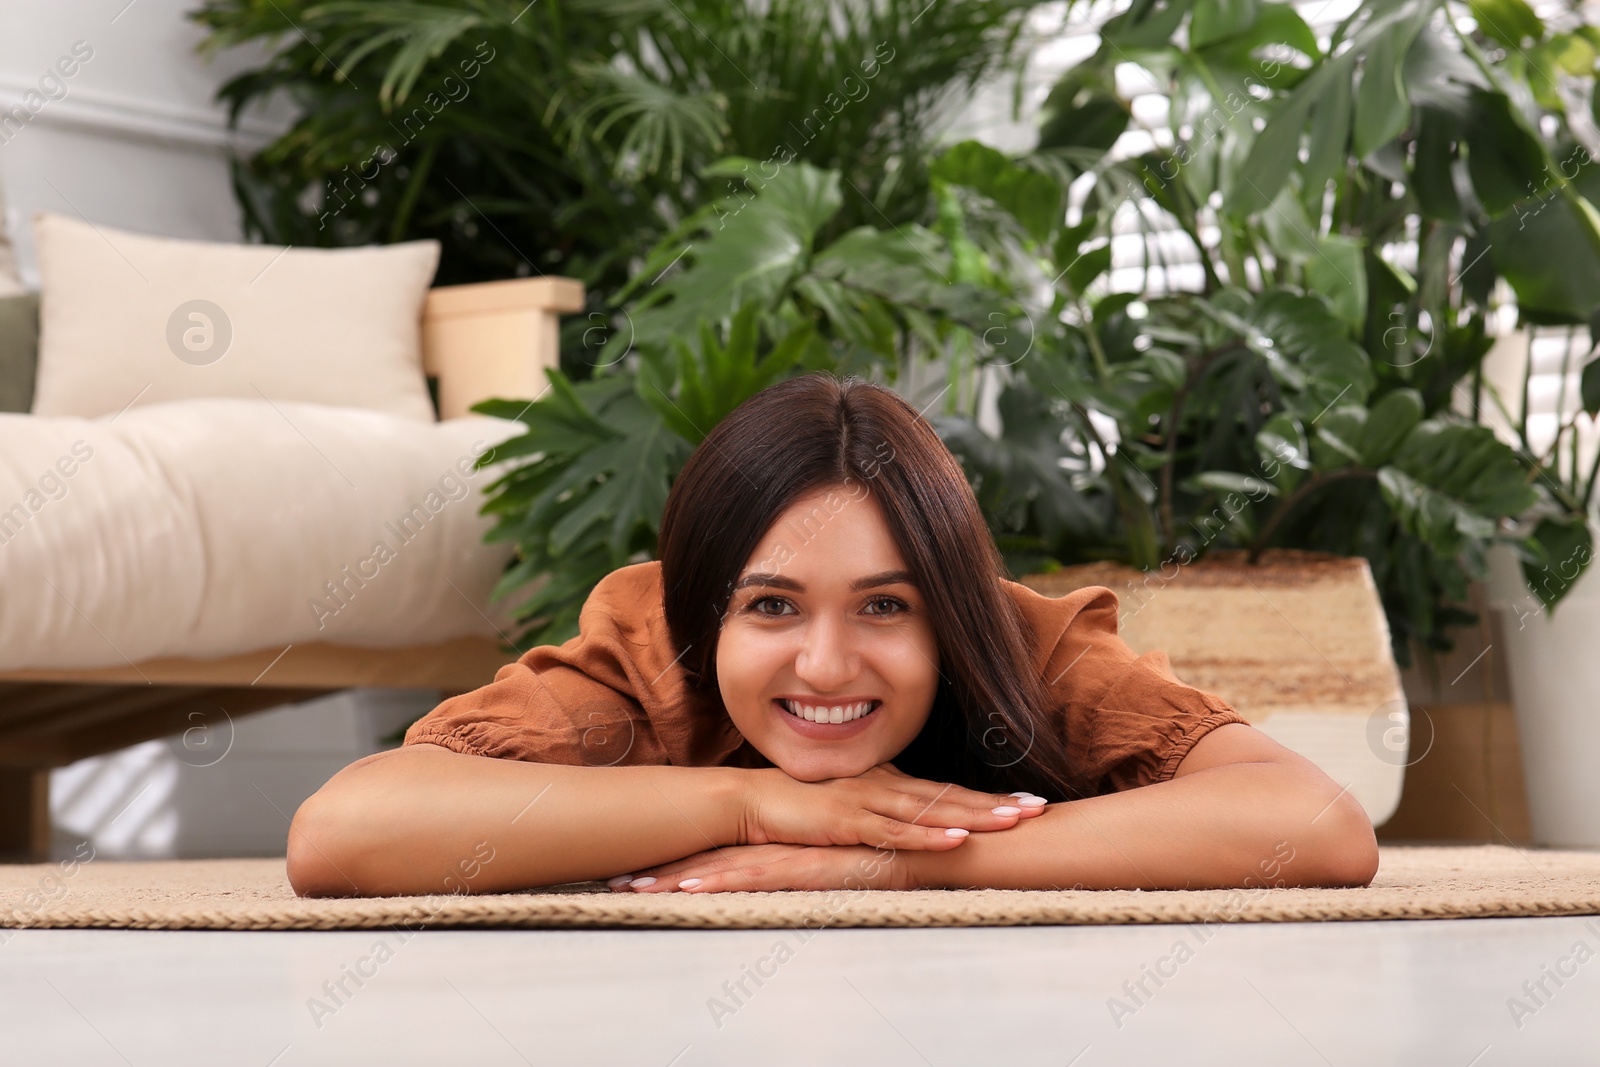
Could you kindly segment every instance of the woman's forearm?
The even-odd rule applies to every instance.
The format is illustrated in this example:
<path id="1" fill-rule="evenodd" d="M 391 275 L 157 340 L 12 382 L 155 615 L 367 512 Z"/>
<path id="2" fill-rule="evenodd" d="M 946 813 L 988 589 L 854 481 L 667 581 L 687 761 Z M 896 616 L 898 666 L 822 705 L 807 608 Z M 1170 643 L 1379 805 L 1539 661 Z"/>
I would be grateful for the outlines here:
<path id="1" fill-rule="evenodd" d="M 572 767 L 463 755 L 435 745 L 413 745 L 375 755 L 344 768 L 302 805 L 293 820 L 287 844 L 290 883 L 301 896 L 352 895 L 364 896 L 494 892 L 604 878 L 737 842 L 740 807 L 740 768 L 658 766 Z"/>
<path id="2" fill-rule="evenodd" d="M 1297 768 L 1271 763 L 1240 763 L 1214 767 L 1137 789 L 1049 806 L 1040 816 L 1005 831 L 972 834 L 958 851 L 904 854 L 917 884 L 926 888 L 1083 889 L 1192 889 L 1242 887 L 1366 885 L 1371 879 L 1375 844 L 1370 823 L 1348 794 L 1331 799 L 1308 787 Z"/>

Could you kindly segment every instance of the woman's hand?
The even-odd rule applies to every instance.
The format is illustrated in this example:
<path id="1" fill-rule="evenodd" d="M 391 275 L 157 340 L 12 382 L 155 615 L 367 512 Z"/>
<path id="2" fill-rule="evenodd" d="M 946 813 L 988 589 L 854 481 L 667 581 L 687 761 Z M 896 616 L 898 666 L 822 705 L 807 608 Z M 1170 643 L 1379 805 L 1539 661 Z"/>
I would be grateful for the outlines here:
<path id="1" fill-rule="evenodd" d="M 992 794 L 912 777 L 886 762 L 857 775 L 812 783 L 798 781 L 779 768 L 752 769 L 739 823 L 738 845 L 784 844 L 825 846 L 864 845 L 886 849 L 948 850 L 957 847 L 970 831 L 1004 830 L 1043 811 L 1046 800 L 1026 794 Z"/>
<path id="2" fill-rule="evenodd" d="M 917 889 L 904 857 L 892 849 L 878 849 L 863 845 L 817 846 L 778 843 L 732 846 L 705 851 L 608 882 L 613 892 L 717 892 L 854 889 Z"/>

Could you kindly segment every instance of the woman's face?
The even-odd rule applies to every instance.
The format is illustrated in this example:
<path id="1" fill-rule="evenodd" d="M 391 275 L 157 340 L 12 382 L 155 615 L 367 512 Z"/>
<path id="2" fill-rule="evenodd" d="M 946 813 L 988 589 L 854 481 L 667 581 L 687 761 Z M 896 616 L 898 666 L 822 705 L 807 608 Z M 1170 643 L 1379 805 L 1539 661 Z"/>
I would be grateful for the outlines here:
<path id="1" fill-rule="evenodd" d="M 930 713 L 939 681 L 937 641 L 924 603 L 890 534 L 880 505 L 862 483 L 853 481 L 839 488 L 820 490 L 799 500 L 772 525 L 740 571 L 720 630 L 716 666 L 721 695 L 736 728 L 771 763 L 802 782 L 854 776 L 895 757 L 919 734 Z M 794 713 L 805 705 L 827 709 L 813 723 Z M 850 722 L 851 706 L 866 702 L 873 710 Z"/>

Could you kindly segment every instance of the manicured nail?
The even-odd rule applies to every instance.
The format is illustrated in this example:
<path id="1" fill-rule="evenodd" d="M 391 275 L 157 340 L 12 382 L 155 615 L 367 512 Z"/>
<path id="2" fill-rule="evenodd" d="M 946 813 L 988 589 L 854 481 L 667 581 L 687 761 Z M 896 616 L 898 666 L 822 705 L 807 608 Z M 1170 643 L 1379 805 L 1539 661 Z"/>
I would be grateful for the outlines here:
<path id="1" fill-rule="evenodd" d="M 696 888 L 702 884 L 702 879 L 698 878 L 692 878 L 681 881 L 678 885 L 678 888 L 687 890 Z"/>
<path id="2" fill-rule="evenodd" d="M 606 883 L 609 888 L 616 889 L 621 887 L 631 881 L 633 876 L 630 874 L 625 874 L 609 879 Z"/>
<path id="3" fill-rule="evenodd" d="M 1014 797 L 1026 797 L 1034 795 L 1026 791 L 1016 791 L 1007 795 Z"/>
<path id="4" fill-rule="evenodd" d="M 992 808 L 992 813 L 1001 816 L 1010 816 L 1019 815 L 1021 811 L 1020 807 L 1006 806 Z"/>
<path id="5" fill-rule="evenodd" d="M 648 876 L 632 880 L 630 888 L 644 888 L 656 883 L 658 879 L 652 876 Z"/>
<path id="6" fill-rule="evenodd" d="M 1043 806 L 1047 804 L 1046 798 L 1030 795 L 1019 799 L 1018 804 L 1023 807 L 1035 808 Z"/>
<path id="7" fill-rule="evenodd" d="M 944 831 L 945 835 L 954 838 L 962 838 L 969 835 L 969 831 L 963 828 L 949 828 Z"/>

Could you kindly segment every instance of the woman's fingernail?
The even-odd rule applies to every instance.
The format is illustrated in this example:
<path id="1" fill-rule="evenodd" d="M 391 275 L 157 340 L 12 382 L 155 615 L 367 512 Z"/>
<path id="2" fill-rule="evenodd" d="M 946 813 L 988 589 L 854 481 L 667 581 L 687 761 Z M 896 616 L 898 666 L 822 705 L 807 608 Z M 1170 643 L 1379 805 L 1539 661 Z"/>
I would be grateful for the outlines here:
<path id="1" fill-rule="evenodd" d="M 1016 791 L 1007 795 L 1014 797 L 1025 797 L 1035 795 L 1025 791 Z"/>
<path id="2" fill-rule="evenodd" d="M 678 885 L 678 889 L 692 889 L 702 885 L 702 879 L 698 878 L 691 878 L 681 881 Z"/>
<path id="3" fill-rule="evenodd" d="M 969 831 L 963 828 L 949 828 L 944 831 L 946 836 L 957 838 L 961 838 L 968 835 Z"/>
<path id="4" fill-rule="evenodd" d="M 1020 798 L 1018 804 L 1023 807 L 1039 807 L 1047 804 L 1046 798 L 1031 795 Z"/>
<path id="5" fill-rule="evenodd" d="M 619 888 L 631 881 L 633 876 L 630 874 L 625 875 L 620 875 L 610 879 L 606 883 L 608 887 L 614 889 Z"/>
<path id="6" fill-rule="evenodd" d="M 648 876 L 632 880 L 630 888 L 644 888 L 656 883 L 658 879 L 652 876 Z"/>
<path id="7" fill-rule="evenodd" d="M 1001 816 L 1010 816 L 1019 815 L 1021 811 L 1020 807 L 1006 806 L 992 808 L 992 813 Z"/>

